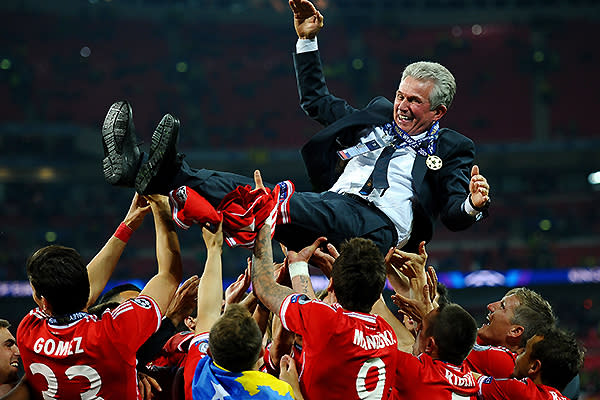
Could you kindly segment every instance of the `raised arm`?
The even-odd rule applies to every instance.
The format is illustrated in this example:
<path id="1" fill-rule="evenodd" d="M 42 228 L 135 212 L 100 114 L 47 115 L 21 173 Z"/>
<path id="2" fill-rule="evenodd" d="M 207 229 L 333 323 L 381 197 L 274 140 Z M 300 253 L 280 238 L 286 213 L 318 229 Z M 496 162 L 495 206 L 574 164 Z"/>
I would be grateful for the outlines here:
<path id="1" fill-rule="evenodd" d="M 156 253 L 158 264 L 158 272 L 146 285 L 140 295 L 146 295 L 153 298 L 158 305 L 163 315 L 167 309 L 182 278 L 182 266 L 179 242 L 171 216 L 171 211 L 167 196 L 161 195 L 152 195 L 146 197 L 150 203 L 153 214 L 156 234 Z"/>
<path id="2" fill-rule="evenodd" d="M 305 294 L 311 299 L 315 299 L 316 297 L 312 284 L 309 272 L 308 262 L 322 243 L 328 240 L 324 237 L 320 237 L 310 245 L 297 252 L 289 250 L 287 253 L 287 258 L 289 274 L 294 292 Z"/>
<path id="3" fill-rule="evenodd" d="M 286 297 L 295 292 L 289 288 L 276 283 L 274 276 L 274 271 L 270 229 L 270 225 L 264 224 L 258 233 L 253 253 L 252 269 L 251 273 L 254 290 L 259 300 L 274 314 L 279 315 L 281 304 Z"/>
<path id="4" fill-rule="evenodd" d="M 299 42 L 294 57 L 294 63 L 301 107 L 307 115 L 326 126 L 356 110 L 345 101 L 332 95 L 327 88 L 323 72 L 323 68 L 315 39 L 317 34 L 323 26 L 323 17 L 309 0 L 290 0 L 289 3 L 294 15 L 294 26 L 299 38 Z"/>
<path id="5" fill-rule="evenodd" d="M 258 232 L 253 251 L 251 274 L 253 289 L 260 302 L 272 312 L 279 316 L 280 308 L 283 301 L 288 295 L 294 293 L 292 289 L 279 284 L 275 281 L 271 236 L 271 226 L 265 223 Z M 260 172 L 257 169 L 254 173 L 255 189 L 265 189 Z"/>
<path id="6" fill-rule="evenodd" d="M 126 216 L 113 236 L 112 235 L 104 246 L 90 262 L 87 266 L 88 275 L 90 283 L 90 296 L 88 300 L 87 307 L 92 306 L 104 289 L 114 270 L 125 248 L 130 235 L 139 228 L 144 218 L 150 211 L 150 206 L 144 198 L 135 193 Z"/>
<path id="7" fill-rule="evenodd" d="M 216 320 L 220 317 L 223 299 L 222 268 L 222 262 L 221 258 L 223 239 L 222 224 L 220 224 L 217 231 L 214 234 L 206 228 L 202 227 L 204 241 L 207 248 L 207 257 L 204 270 L 198 286 L 197 315 L 195 333 L 209 332 Z"/>

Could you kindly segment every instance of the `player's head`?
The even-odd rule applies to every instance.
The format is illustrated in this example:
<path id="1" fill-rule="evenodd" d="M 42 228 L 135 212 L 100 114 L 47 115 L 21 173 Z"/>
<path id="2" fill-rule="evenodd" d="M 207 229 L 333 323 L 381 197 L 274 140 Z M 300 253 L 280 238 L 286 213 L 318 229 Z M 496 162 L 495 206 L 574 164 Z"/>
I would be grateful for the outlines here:
<path id="1" fill-rule="evenodd" d="M 130 283 L 126 283 L 124 284 L 118 285 L 112 288 L 102 295 L 102 296 L 97 303 L 113 302 L 117 302 L 121 303 L 132 298 L 136 297 L 141 293 L 141 289 L 135 285 Z"/>
<path id="2" fill-rule="evenodd" d="M 39 249 L 27 260 L 27 274 L 33 290 L 33 297 L 37 304 L 45 311 L 55 316 L 59 316 L 83 310 L 86 306 L 90 292 L 90 286 L 86 266 L 78 252 L 71 248 L 56 245 L 52 245 Z"/>
<path id="3" fill-rule="evenodd" d="M 418 134 L 428 129 L 436 121 L 443 117 L 450 106 L 456 91 L 455 79 L 448 69 L 438 63 L 421 61 L 408 65 L 403 72 L 402 78 L 396 94 L 393 113 L 394 120 L 400 128 L 411 135 Z"/>
<path id="4" fill-rule="evenodd" d="M 527 341 L 524 352 L 517 357 L 513 374 L 517 378 L 523 378 L 528 377 L 533 379 L 539 375 L 543 384 L 552 387 L 560 391 L 564 390 L 568 383 L 576 376 L 583 364 L 584 350 L 572 334 L 556 327 L 551 327 L 540 334 L 536 334 Z"/>
<path id="5" fill-rule="evenodd" d="M 505 346 L 512 349 L 524 347 L 528 339 L 541 330 L 556 323 L 556 318 L 549 303 L 537 293 L 529 289 L 521 287 L 512 289 L 500 300 L 487 305 L 488 311 L 487 321 L 478 329 L 478 335 L 484 344 Z"/>
<path id="6" fill-rule="evenodd" d="M 209 338 L 209 345 L 210 353 L 215 363 L 224 368 L 232 372 L 239 372 L 249 370 L 253 370 L 256 363 L 261 354 L 262 348 L 262 334 L 256 322 L 245 307 L 235 304 L 231 304 L 226 310 L 220 318 L 215 323 L 210 331 Z"/>
<path id="7" fill-rule="evenodd" d="M 368 313 L 379 298 L 384 287 L 386 276 L 386 269 L 383 256 L 378 248 L 371 240 L 360 238 L 354 238 L 343 243 L 340 250 L 340 254 L 334 262 L 331 275 L 333 288 L 337 300 L 342 307 L 348 310 Z"/>
<path id="8" fill-rule="evenodd" d="M 432 357 L 457 365 L 461 364 L 469 353 L 475 343 L 477 327 L 474 318 L 465 310 L 459 305 L 452 303 L 445 303 L 429 313 L 422 322 L 417 335 L 418 351 L 432 355 Z"/>
<path id="9" fill-rule="evenodd" d="M 20 354 L 14 337 L 9 330 L 11 324 L 6 320 L 0 318 L 0 384 L 16 384 L 19 378 L 18 375 L 18 370 L 20 358 Z"/>

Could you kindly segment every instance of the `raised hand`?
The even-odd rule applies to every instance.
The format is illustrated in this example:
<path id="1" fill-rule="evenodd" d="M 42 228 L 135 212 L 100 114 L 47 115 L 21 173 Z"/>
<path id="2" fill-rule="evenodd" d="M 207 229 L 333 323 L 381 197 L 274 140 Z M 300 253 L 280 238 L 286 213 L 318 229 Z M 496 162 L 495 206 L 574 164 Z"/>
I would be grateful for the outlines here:
<path id="1" fill-rule="evenodd" d="M 328 278 L 331 278 L 331 274 L 333 267 L 335 261 L 340 254 L 332 243 L 327 244 L 327 248 L 328 254 L 319 248 L 316 249 L 314 253 L 310 259 L 311 264 L 319 268 L 324 275 Z"/>
<path id="2" fill-rule="evenodd" d="M 136 192 L 133 198 L 128 211 L 123 221 L 126 225 L 134 231 L 139 228 L 144 218 L 151 210 L 150 206 L 147 200 Z"/>
<path id="3" fill-rule="evenodd" d="M 483 175 L 480 175 L 479 168 L 477 165 L 473 165 L 471 172 L 471 177 L 469 185 L 469 189 L 471 198 L 472 205 L 477 208 L 483 208 L 490 200 L 489 193 L 490 187 L 486 179 Z"/>
<path id="4" fill-rule="evenodd" d="M 249 267 L 230 285 L 229 285 L 225 291 L 225 307 L 231 304 L 239 303 L 244 297 L 244 295 L 250 286 L 251 280 L 250 272 Z"/>
<path id="5" fill-rule="evenodd" d="M 308 262 L 321 244 L 327 240 L 325 237 L 319 237 L 310 245 L 297 252 L 288 249 L 287 255 L 287 259 L 289 264 L 300 261 Z"/>
<path id="6" fill-rule="evenodd" d="M 322 15 L 309 0 L 289 0 L 289 4 L 294 16 L 294 26 L 298 36 L 301 39 L 311 39 L 315 37 L 324 25 L 323 22 L 324 19 Z"/>
<path id="7" fill-rule="evenodd" d="M 187 317 L 192 314 L 197 305 L 197 290 L 199 282 L 199 278 L 196 274 L 189 278 L 178 288 L 165 313 L 165 316 L 169 318 L 173 323 L 176 326 Z"/>

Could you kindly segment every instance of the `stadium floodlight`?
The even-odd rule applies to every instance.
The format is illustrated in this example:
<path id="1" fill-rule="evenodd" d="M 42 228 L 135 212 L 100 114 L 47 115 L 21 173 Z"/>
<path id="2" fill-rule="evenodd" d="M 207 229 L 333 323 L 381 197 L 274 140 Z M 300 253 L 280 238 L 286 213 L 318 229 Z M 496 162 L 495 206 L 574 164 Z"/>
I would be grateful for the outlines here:
<path id="1" fill-rule="evenodd" d="M 596 185 L 600 184 L 600 171 L 595 171 L 597 172 L 590 173 L 588 176 L 588 182 L 592 185 Z"/>

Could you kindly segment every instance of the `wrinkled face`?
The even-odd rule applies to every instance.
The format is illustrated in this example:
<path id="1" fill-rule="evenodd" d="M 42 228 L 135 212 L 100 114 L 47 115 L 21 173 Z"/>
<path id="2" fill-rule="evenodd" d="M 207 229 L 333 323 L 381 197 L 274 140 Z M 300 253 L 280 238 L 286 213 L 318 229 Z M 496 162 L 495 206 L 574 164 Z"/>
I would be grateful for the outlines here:
<path id="1" fill-rule="evenodd" d="M 513 373 L 514 377 L 518 379 L 521 379 L 529 376 L 529 370 L 533 365 L 535 361 L 531 356 L 533 346 L 537 343 L 543 340 L 543 336 L 537 335 L 530 338 L 527 342 L 526 347 L 524 352 L 517 356 Z"/>
<path id="2" fill-rule="evenodd" d="M 515 294 L 503 297 L 501 300 L 488 304 L 487 308 L 488 310 L 487 320 L 478 330 L 477 334 L 481 341 L 486 345 L 507 346 L 506 338 L 514 325 L 511 322 L 514 316 L 514 310 L 520 305 L 520 301 Z"/>
<path id="3" fill-rule="evenodd" d="M 7 328 L 0 328 L 0 384 L 10 383 L 14 383 L 18 381 L 18 370 L 20 359 L 20 354 L 16 344 L 16 341 L 14 337 Z"/>
<path id="4" fill-rule="evenodd" d="M 436 110 L 431 110 L 431 105 L 429 99 L 430 94 L 434 86 L 433 81 L 423 81 L 407 76 L 400 84 L 395 97 L 393 117 L 397 125 L 404 131 L 410 135 L 417 135 L 426 131 L 431 127 L 433 123 L 441 118 L 446 113 L 446 106 L 440 105 Z"/>

